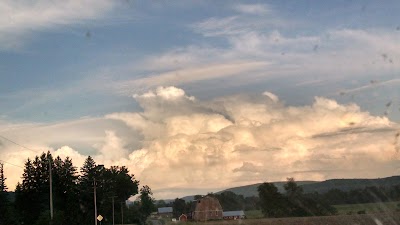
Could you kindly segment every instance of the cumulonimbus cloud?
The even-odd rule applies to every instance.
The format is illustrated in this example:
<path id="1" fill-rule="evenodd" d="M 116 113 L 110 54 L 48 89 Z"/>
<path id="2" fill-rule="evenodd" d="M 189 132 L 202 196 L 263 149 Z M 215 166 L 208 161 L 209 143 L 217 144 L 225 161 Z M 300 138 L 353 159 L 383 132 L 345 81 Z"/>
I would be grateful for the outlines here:
<path id="1" fill-rule="evenodd" d="M 177 187 L 190 189 L 190 187 L 219 188 L 268 180 L 283 180 L 289 176 L 294 176 L 298 179 L 313 179 L 318 180 L 336 177 L 371 177 L 392 175 L 395 171 L 390 169 L 398 161 L 399 155 L 393 142 L 398 126 L 384 117 L 377 117 L 362 111 L 356 104 L 342 105 L 331 99 L 316 97 L 313 104 L 300 107 L 287 106 L 280 102 L 277 96 L 269 92 L 255 96 L 238 95 L 225 97 L 208 101 L 201 101 L 185 94 L 183 90 L 174 87 L 158 88 L 157 91 L 134 96 L 144 110 L 136 113 L 115 113 L 106 117 L 123 121 L 129 126 L 143 135 L 143 147 L 133 151 L 129 156 L 129 163 L 137 170 L 141 180 L 152 185 L 156 190 Z M 181 93 L 173 98 L 165 98 L 172 93 Z"/>
<path id="2" fill-rule="evenodd" d="M 2 133 L 18 141 L 26 140 L 26 136 L 31 136 L 29 147 L 41 149 L 48 149 L 54 154 L 63 157 L 70 156 L 79 168 L 87 155 L 92 155 L 98 163 L 108 165 L 126 165 L 143 184 L 148 184 L 154 191 L 157 198 L 171 198 L 201 192 L 214 191 L 233 186 L 259 182 L 284 180 L 288 177 L 294 177 L 298 180 L 321 180 L 331 178 L 358 177 L 378 177 L 389 176 L 397 173 L 400 146 L 396 138 L 399 131 L 399 125 L 385 117 L 374 116 L 362 110 L 355 104 L 340 104 L 333 100 L 317 96 L 311 105 L 297 106 L 286 105 L 274 94 L 268 91 L 254 95 L 241 94 L 208 100 L 201 100 L 187 94 L 181 88 L 171 87 L 163 87 L 133 96 L 143 109 L 137 112 L 116 112 L 97 119 L 86 119 L 61 125 L 41 125 L 11 126 L 9 130 L 3 128 Z M 33 157 L 35 153 L 19 149 L 11 144 L 4 142 L 1 146 L 0 156 L 8 162 L 22 166 L 27 157 Z M 23 169 L 7 165 L 6 172 L 13 175 L 8 184 L 15 185 Z M 52 143 L 32 134 L 39 132 L 52 133 Z M 74 127 L 80 131 L 79 137 L 74 134 Z M 72 141 L 81 136 L 87 136 L 77 142 Z M 91 147 L 92 151 L 84 151 L 87 146 Z"/>

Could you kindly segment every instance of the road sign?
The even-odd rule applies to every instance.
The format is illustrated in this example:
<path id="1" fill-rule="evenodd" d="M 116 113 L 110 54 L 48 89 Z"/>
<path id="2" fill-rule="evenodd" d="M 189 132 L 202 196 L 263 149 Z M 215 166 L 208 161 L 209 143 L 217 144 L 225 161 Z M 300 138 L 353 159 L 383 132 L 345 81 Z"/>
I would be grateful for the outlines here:
<path id="1" fill-rule="evenodd" d="M 98 221 L 102 221 L 103 219 L 103 218 L 100 214 L 97 218 Z"/>

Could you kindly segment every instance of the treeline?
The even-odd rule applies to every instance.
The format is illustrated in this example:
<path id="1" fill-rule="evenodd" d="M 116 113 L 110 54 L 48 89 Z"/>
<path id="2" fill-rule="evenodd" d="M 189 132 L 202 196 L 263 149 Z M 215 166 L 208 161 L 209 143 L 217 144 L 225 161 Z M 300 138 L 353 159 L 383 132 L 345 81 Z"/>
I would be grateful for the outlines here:
<path id="1" fill-rule="evenodd" d="M 391 187 L 382 187 L 372 186 L 360 189 L 356 189 L 348 191 L 344 191 L 337 189 L 333 189 L 323 194 L 308 194 L 316 198 L 323 199 L 330 204 L 334 205 L 347 204 L 355 204 L 370 203 L 383 202 L 396 201 L 400 201 L 400 185 L 396 185 Z"/>
<path id="2" fill-rule="evenodd" d="M 108 168 L 97 164 L 90 155 L 80 169 L 80 176 L 70 157 L 63 160 L 59 157 L 53 158 L 49 152 L 35 157 L 33 160 L 29 159 L 25 162 L 22 182 L 17 184 L 15 191 L 15 200 L 11 201 L 7 196 L 7 189 L 2 164 L 0 168 L 0 224 L 15 225 L 21 224 L 46 225 L 50 224 L 50 171 L 52 175 L 53 209 L 54 214 L 52 224 L 59 225 L 94 224 L 95 217 L 94 206 L 94 191 L 96 191 L 97 213 L 103 216 L 102 224 L 112 224 L 113 201 L 114 207 L 115 223 L 135 223 L 143 224 L 146 219 L 155 208 L 151 190 L 147 185 L 139 189 L 139 183 L 125 166 L 112 166 Z M 128 207 L 125 203 L 127 199 L 140 192 L 139 202 Z"/>
<path id="3" fill-rule="evenodd" d="M 302 187 L 297 185 L 293 178 L 288 178 L 288 182 L 284 185 L 285 193 L 280 193 L 275 185 L 271 183 L 265 183 L 261 184 L 258 188 L 259 197 L 260 201 L 260 207 L 265 217 L 293 217 L 314 216 L 335 215 L 337 212 L 335 208 L 330 204 L 322 198 L 315 198 L 314 194 L 312 196 L 304 194 Z"/>
<path id="4" fill-rule="evenodd" d="M 280 193 L 277 187 L 272 183 L 264 183 L 258 187 L 259 196 L 245 197 L 242 195 L 238 195 L 230 191 L 226 191 L 218 194 L 212 193 L 207 194 L 218 199 L 224 211 L 230 211 L 245 210 L 243 211 L 257 210 L 261 209 L 265 217 L 292 217 L 333 215 L 337 213 L 336 209 L 330 204 L 318 195 L 312 195 L 304 194 L 302 187 L 298 186 L 293 178 L 289 178 L 286 184 L 284 185 L 285 193 Z M 157 201 L 157 207 L 166 207 L 168 206 L 173 208 L 173 216 L 176 218 L 183 214 L 187 214 L 192 212 L 196 201 L 185 202 L 184 199 L 177 198 L 172 202 L 167 204 L 163 201 Z M 200 194 L 193 197 L 196 200 L 202 197 Z"/>
<path id="5" fill-rule="evenodd" d="M 400 201 L 400 185 L 396 185 L 391 187 L 377 187 L 373 186 L 360 189 L 356 189 L 349 191 L 343 191 L 338 189 L 334 189 L 322 194 L 316 192 L 312 193 L 304 193 L 303 188 L 297 184 L 293 178 L 288 178 L 287 182 L 284 186 L 284 193 L 280 193 L 277 187 L 272 183 L 264 183 L 258 187 L 259 196 L 245 197 L 242 195 L 238 195 L 230 191 L 226 191 L 218 194 L 208 193 L 218 199 L 224 211 L 231 211 L 242 210 L 246 211 L 255 210 L 262 210 L 265 217 L 291 217 L 314 216 L 333 215 L 337 214 L 337 210 L 332 206 L 342 204 L 354 204 L 371 203 L 393 201 Z M 184 202 L 186 201 L 177 197 L 174 201 L 167 203 L 162 200 L 156 202 L 156 207 L 173 207 L 173 214 L 175 218 L 179 217 L 182 213 L 187 214 L 193 211 L 195 201 Z M 196 200 L 202 197 L 200 194 L 193 197 Z"/>

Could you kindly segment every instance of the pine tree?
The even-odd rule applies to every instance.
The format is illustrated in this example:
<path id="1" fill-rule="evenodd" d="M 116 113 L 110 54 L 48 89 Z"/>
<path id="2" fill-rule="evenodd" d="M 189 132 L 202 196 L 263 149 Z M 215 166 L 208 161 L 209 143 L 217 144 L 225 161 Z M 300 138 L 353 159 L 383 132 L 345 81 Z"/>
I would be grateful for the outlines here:
<path id="1" fill-rule="evenodd" d="M 95 162 L 91 156 L 88 156 L 80 170 L 81 171 L 81 175 L 79 178 L 79 194 L 80 204 L 82 211 L 82 223 L 91 224 L 93 224 L 94 220 L 93 218 L 94 216 L 94 210 L 93 203 L 94 199 L 93 194 L 93 182 L 96 174 L 97 166 Z"/>
<path id="2" fill-rule="evenodd" d="M 2 163 L 0 163 L 0 216 L 0 225 L 6 224 L 8 219 L 8 214 L 7 210 L 9 202 L 8 203 L 7 192 L 6 193 L 7 188 L 5 182 L 6 179 L 4 175 L 4 164 Z"/>
<path id="3" fill-rule="evenodd" d="M 24 172 L 22 176 L 23 180 L 18 192 L 16 192 L 16 208 L 20 211 L 22 223 L 23 222 L 26 224 L 31 224 L 38 219 L 41 214 L 49 210 L 49 199 L 50 201 L 49 192 L 49 165 L 53 165 L 52 155 L 48 152 L 47 154 L 43 152 L 40 156 L 36 156 L 32 162 L 29 158 L 26 162 Z"/>
<path id="4" fill-rule="evenodd" d="M 67 157 L 64 161 L 59 156 L 54 159 L 53 166 L 53 190 L 54 208 L 57 212 L 61 213 L 64 219 L 64 223 L 73 225 L 74 224 L 78 224 L 79 219 L 80 218 L 76 216 L 79 215 L 79 207 L 78 184 L 77 185 L 78 178 L 76 169 L 73 165 L 71 159 Z"/>
<path id="5" fill-rule="evenodd" d="M 7 187 L 5 183 L 6 177 L 5 179 L 4 172 L 4 164 L 2 163 L 0 163 L 0 192 L 2 193 L 7 191 Z"/>
<path id="6" fill-rule="evenodd" d="M 19 216 L 20 221 L 26 224 L 31 223 L 36 220 L 39 206 L 39 202 L 37 192 L 37 183 L 35 180 L 35 169 L 32 161 L 28 158 L 25 164 L 24 172 L 22 176 L 22 183 L 17 184 L 16 193 L 16 199 L 15 203 Z"/>

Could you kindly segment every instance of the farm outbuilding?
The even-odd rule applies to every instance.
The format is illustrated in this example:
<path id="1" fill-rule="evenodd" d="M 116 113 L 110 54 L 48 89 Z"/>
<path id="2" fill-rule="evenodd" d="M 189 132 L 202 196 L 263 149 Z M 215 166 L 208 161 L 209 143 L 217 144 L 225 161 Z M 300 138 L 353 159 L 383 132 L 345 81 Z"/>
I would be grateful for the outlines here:
<path id="1" fill-rule="evenodd" d="M 223 213 L 222 207 L 219 201 L 215 198 L 211 196 L 206 196 L 202 198 L 197 200 L 194 208 L 192 212 L 192 219 L 196 221 L 218 220 L 222 219 Z"/>
<path id="2" fill-rule="evenodd" d="M 172 217 L 173 213 L 173 208 L 171 207 L 160 207 L 162 208 L 158 208 L 158 215 L 165 218 L 169 218 Z"/>
<path id="3" fill-rule="evenodd" d="M 226 220 L 230 220 L 245 219 L 245 215 L 244 211 L 227 211 L 223 212 L 223 219 Z"/>
<path id="4" fill-rule="evenodd" d="M 179 221 L 184 222 L 186 222 L 188 219 L 187 215 L 183 214 L 180 216 L 179 217 Z"/>

